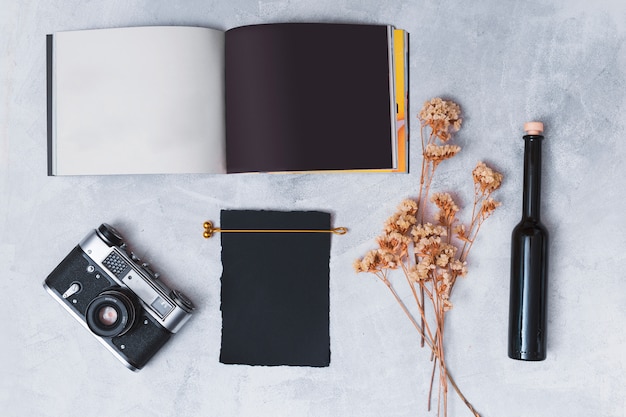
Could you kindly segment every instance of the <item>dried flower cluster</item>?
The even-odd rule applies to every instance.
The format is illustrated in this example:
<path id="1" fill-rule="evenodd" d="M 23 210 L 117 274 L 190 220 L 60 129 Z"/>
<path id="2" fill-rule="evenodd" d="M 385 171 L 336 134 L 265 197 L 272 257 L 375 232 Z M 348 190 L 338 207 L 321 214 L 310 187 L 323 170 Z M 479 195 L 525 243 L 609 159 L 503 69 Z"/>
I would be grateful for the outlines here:
<path id="1" fill-rule="evenodd" d="M 447 394 L 449 382 L 475 416 L 479 415 L 465 398 L 450 375 L 445 364 L 444 347 L 445 314 L 452 308 L 451 293 L 457 278 L 466 276 L 468 254 L 483 223 L 500 204 L 490 196 L 501 186 L 503 176 L 480 161 L 472 172 L 475 194 L 471 220 L 467 225 L 458 219 L 459 207 L 449 193 L 434 193 L 428 198 L 434 174 L 441 162 L 454 156 L 460 151 L 460 147 L 446 143 L 452 138 L 452 133 L 459 130 L 462 122 L 460 108 L 456 103 L 436 98 L 425 103 L 418 116 L 421 126 L 423 158 L 418 199 L 407 199 L 401 202 L 396 212 L 385 222 L 383 232 L 376 240 L 378 247 L 354 262 L 355 272 L 371 272 L 387 286 L 421 336 L 422 346 L 427 345 L 431 350 L 434 363 L 429 398 L 429 410 L 434 378 L 437 370 L 439 377 L 438 414 L 447 415 Z M 413 315 L 407 305 L 398 295 L 390 279 L 393 270 L 401 270 L 413 295 L 417 310 L 417 316 Z M 436 207 L 432 222 L 425 221 L 428 200 Z"/>
<path id="2" fill-rule="evenodd" d="M 440 98 L 434 98 L 425 103 L 418 116 L 421 123 L 422 127 L 428 126 L 433 134 L 439 138 L 443 142 L 448 141 L 451 137 L 451 133 L 459 130 L 461 126 L 462 120 L 460 116 L 461 113 L 460 108 L 457 104 L 451 101 L 447 101 Z"/>

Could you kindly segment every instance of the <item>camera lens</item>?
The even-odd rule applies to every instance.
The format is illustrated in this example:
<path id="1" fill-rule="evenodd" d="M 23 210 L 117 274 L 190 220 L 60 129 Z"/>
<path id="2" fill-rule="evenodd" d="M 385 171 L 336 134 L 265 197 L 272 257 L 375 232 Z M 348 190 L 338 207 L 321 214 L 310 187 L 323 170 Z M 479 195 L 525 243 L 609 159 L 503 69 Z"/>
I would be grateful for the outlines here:
<path id="1" fill-rule="evenodd" d="M 119 290 L 109 290 L 102 293 L 97 297 L 93 299 L 87 308 L 86 315 L 86 319 L 88 326 L 92 332 L 101 337 L 112 337 L 119 336 L 125 333 L 132 327 L 136 315 L 135 310 L 135 306 L 128 295 Z"/>
<path id="2" fill-rule="evenodd" d="M 117 311 L 114 307 L 110 306 L 106 306 L 99 309 L 97 316 L 98 320 L 103 326 L 112 326 L 118 321 L 119 315 Z"/>

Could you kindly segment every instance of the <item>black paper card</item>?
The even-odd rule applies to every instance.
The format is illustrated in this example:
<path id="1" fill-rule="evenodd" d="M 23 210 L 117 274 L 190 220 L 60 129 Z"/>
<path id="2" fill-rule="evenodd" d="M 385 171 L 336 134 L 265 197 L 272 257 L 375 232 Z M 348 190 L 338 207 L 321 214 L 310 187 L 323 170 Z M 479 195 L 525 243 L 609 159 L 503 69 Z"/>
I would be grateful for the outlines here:
<path id="1" fill-rule="evenodd" d="M 223 274 L 221 280 L 222 340 L 220 362 L 227 364 L 312 366 L 317 367 L 329 366 L 330 360 L 329 311 L 329 283 L 330 233 L 313 233 L 292 232 L 288 233 L 221 233 Z M 222 211 L 220 225 L 222 229 L 292 229 L 330 230 L 330 214 L 316 211 L 295 212 L 259 211 Z"/>

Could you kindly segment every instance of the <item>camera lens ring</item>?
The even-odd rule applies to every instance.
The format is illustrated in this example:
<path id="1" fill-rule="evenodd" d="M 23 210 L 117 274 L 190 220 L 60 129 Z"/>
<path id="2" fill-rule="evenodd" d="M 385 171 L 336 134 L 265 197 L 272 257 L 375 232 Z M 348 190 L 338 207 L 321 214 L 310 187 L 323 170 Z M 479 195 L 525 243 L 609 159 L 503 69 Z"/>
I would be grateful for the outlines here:
<path id="1" fill-rule="evenodd" d="M 108 290 L 103 292 L 91 301 L 87 308 L 85 315 L 87 324 L 90 330 L 95 334 L 102 337 L 114 337 L 123 335 L 131 328 L 135 320 L 136 314 L 135 305 L 127 295 L 121 291 L 115 290 Z"/>

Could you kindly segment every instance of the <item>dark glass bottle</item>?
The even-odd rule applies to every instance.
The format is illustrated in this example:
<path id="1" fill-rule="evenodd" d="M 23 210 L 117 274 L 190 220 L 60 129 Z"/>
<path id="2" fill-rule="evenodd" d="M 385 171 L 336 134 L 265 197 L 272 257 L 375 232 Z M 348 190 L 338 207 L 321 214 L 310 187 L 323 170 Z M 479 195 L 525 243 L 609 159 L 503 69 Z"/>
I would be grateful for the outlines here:
<path id="1" fill-rule="evenodd" d="M 508 356 L 514 359 L 532 361 L 538 361 L 546 359 L 546 304 L 548 245 L 548 232 L 540 221 L 541 149 L 543 137 L 543 124 L 538 122 L 524 124 L 525 136 L 523 201 L 523 214 L 520 222 L 512 231 L 511 271 L 509 313 Z"/>

